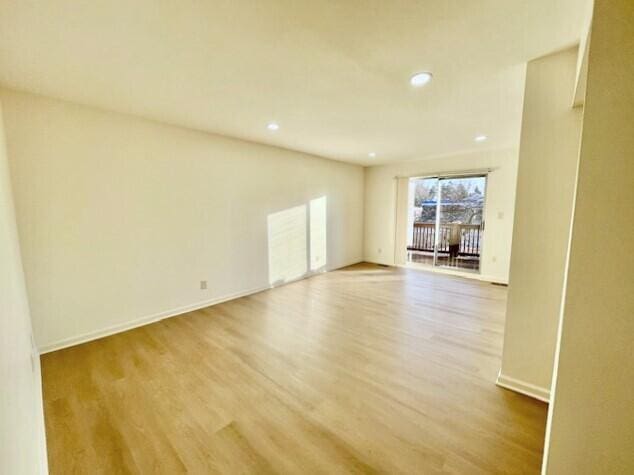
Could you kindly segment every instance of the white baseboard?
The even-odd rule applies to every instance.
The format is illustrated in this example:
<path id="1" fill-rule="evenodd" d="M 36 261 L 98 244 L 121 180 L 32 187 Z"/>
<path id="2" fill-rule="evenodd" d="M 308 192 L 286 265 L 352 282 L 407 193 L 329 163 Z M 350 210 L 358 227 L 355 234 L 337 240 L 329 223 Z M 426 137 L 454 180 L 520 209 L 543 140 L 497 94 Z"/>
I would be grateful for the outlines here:
<path id="1" fill-rule="evenodd" d="M 497 378 L 496 383 L 499 386 L 525 395 L 539 400 L 548 403 L 550 402 L 550 390 L 513 378 L 503 375 L 500 370 Z"/>
<path id="2" fill-rule="evenodd" d="M 120 323 L 97 330 L 52 342 L 41 346 L 38 349 L 40 355 L 73 346 L 129 330 L 145 325 L 196 310 L 239 298 L 254 294 L 280 285 L 284 285 L 316 275 L 316 273 L 311 273 L 290 281 L 284 282 L 284 284 L 263 286 L 187 305 Z M 344 264 L 341 268 L 356 264 L 363 261 L 356 261 Z M 337 269 L 330 269 L 326 272 L 329 272 Z"/>
<path id="3" fill-rule="evenodd" d="M 118 333 L 129 330 L 158 321 L 217 304 L 242 297 L 254 294 L 270 288 L 270 286 L 264 286 L 212 299 L 207 300 L 165 311 L 131 320 L 86 333 L 60 340 L 44 345 L 39 348 L 39 353 L 43 354 L 84 343 Z"/>

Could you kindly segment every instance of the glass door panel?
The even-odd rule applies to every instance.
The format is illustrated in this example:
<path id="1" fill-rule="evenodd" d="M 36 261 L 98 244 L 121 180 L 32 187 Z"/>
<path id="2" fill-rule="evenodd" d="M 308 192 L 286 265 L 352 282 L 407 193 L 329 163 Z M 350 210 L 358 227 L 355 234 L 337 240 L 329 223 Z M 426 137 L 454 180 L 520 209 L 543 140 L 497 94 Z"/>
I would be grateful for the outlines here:
<path id="1" fill-rule="evenodd" d="M 480 268 L 480 258 L 484 227 L 484 210 L 486 183 L 486 176 L 468 176 L 460 177 L 442 178 L 438 180 L 439 196 L 437 212 L 435 257 L 434 261 L 436 266 L 478 272 Z"/>
<path id="2" fill-rule="evenodd" d="M 411 178 L 409 185 L 409 201 L 407 256 L 407 262 L 419 263 L 433 265 L 436 236 L 437 206 L 438 188 L 439 178 Z"/>

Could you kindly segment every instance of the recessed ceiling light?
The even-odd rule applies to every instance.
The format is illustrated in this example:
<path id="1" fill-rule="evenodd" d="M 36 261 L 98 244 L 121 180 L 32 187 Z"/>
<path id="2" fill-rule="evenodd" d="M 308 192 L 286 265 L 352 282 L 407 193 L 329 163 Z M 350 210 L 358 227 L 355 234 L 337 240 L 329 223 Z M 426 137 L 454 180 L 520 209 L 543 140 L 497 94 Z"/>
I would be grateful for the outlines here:
<path id="1" fill-rule="evenodd" d="M 272 122 L 267 124 L 267 129 L 271 131 L 277 131 L 279 128 L 279 124 L 275 123 L 276 122 Z"/>
<path id="2" fill-rule="evenodd" d="M 478 135 L 473 139 L 477 142 L 483 142 L 487 140 L 489 138 L 485 135 Z"/>
<path id="3" fill-rule="evenodd" d="M 417 87 L 421 87 L 428 83 L 432 78 L 432 74 L 429 72 L 420 72 L 415 74 L 410 78 L 410 82 L 412 86 Z"/>
<path id="4" fill-rule="evenodd" d="M 375 158 L 377 154 L 375 153 L 377 152 L 369 152 L 368 155 L 370 158 Z"/>

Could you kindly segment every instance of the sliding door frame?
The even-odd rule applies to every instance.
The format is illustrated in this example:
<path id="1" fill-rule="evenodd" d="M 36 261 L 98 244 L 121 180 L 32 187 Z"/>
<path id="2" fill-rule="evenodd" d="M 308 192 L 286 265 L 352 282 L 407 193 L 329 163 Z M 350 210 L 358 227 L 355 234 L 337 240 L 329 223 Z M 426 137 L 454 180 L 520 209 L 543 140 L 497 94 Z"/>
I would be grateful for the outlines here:
<path id="1" fill-rule="evenodd" d="M 489 173 L 493 170 L 489 169 L 482 170 L 471 170 L 463 172 L 450 172 L 413 175 L 406 177 L 394 177 L 397 178 L 407 178 L 411 181 L 413 179 L 437 179 L 437 196 L 435 227 L 435 233 L 433 259 L 432 267 L 438 269 L 444 268 L 472 274 L 481 274 L 484 254 L 484 247 L 482 244 L 485 239 L 483 235 L 486 227 L 487 197 L 488 193 Z M 450 267 L 438 265 L 438 253 L 440 234 L 440 218 L 442 202 L 442 181 L 450 179 L 471 178 L 476 178 L 482 176 L 485 180 L 485 186 L 483 200 L 483 212 L 481 228 L 482 230 L 482 239 L 479 243 L 480 249 L 478 270 L 474 271 L 466 269 L 453 269 Z"/>

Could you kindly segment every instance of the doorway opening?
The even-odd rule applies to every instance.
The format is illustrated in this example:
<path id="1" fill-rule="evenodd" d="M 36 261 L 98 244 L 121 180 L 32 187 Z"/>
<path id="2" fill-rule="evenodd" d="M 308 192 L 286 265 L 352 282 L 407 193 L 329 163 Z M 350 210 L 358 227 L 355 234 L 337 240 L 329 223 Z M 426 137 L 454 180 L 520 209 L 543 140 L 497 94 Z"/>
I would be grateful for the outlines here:
<path id="1" fill-rule="evenodd" d="M 480 269 L 481 252 L 484 235 L 484 215 L 486 184 L 486 175 L 470 175 L 446 177 L 415 177 L 409 179 L 407 246 L 407 262 L 479 273 Z"/>

